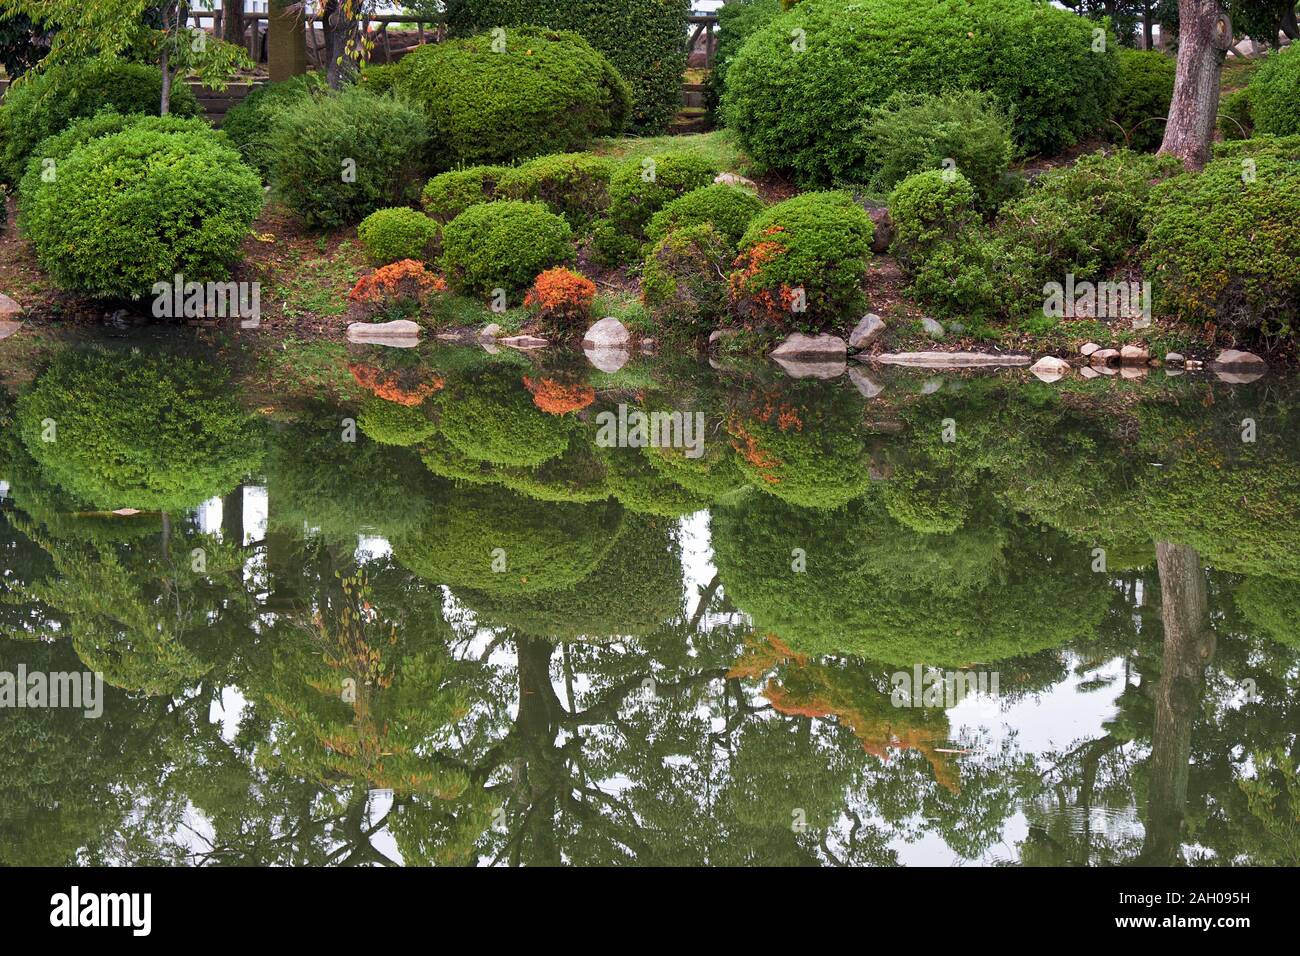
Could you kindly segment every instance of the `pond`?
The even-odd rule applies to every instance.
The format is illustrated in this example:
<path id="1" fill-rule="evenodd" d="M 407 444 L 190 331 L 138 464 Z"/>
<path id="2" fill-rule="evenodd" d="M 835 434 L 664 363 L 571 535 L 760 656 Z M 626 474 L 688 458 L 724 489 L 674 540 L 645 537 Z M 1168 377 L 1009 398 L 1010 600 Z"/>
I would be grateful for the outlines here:
<path id="1" fill-rule="evenodd" d="M 234 340 L 129 335 L 108 342 L 4 344 L 0 455 L 0 864 L 206 864 L 1155 865 L 1300 862 L 1296 743 L 1300 720 L 1300 389 L 1279 373 L 1246 384 L 1192 374 L 1039 382 L 1023 371 L 940 373 L 859 366 L 834 380 L 791 379 L 772 366 L 639 358 L 611 373 L 536 353 L 443 347 L 245 346 Z"/>

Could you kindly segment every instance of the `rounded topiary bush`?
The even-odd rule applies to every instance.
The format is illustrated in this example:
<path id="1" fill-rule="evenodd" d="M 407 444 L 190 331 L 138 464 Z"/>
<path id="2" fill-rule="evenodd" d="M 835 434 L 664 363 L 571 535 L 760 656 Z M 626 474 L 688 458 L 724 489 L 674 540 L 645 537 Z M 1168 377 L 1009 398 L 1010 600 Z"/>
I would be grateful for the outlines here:
<path id="1" fill-rule="evenodd" d="M 447 223 L 471 206 L 490 201 L 495 197 L 498 180 L 511 169 L 503 166 L 481 165 L 442 173 L 430 179 L 422 190 L 421 203 L 427 215 L 439 222 Z"/>
<path id="2" fill-rule="evenodd" d="M 49 478 L 80 501 L 102 509 L 134 508 L 149 511 L 181 511 L 234 488 L 258 463 L 260 446 L 254 421 L 239 406 L 217 370 L 197 362 L 169 357 L 68 352 L 61 356 L 18 401 L 16 420 L 24 444 Z"/>
<path id="3" fill-rule="evenodd" d="M 426 215 L 408 207 L 395 207 L 378 210 L 366 217 L 358 227 L 358 236 L 371 265 L 380 266 L 403 260 L 430 261 L 439 231 L 438 224 Z"/>
<path id="4" fill-rule="evenodd" d="M 1145 253 L 1159 309 L 1189 321 L 1209 321 L 1239 329 L 1257 329 L 1272 333 L 1293 332 L 1300 312 L 1300 234 L 1300 162 L 1263 154 L 1251 158 L 1250 176 L 1239 159 L 1216 159 L 1200 173 L 1178 176 L 1160 185 L 1153 191 Z"/>
<path id="5" fill-rule="evenodd" d="M 574 258 L 571 229 L 564 219 L 547 210 L 543 204 L 514 201 L 498 201 L 469 208 L 445 226 L 442 238 L 442 267 L 453 288 L 471 294 L 489 294 L 499 287 L 512 295 L 526 289 L 539 273 L 551 267 L 571 263 Z"/>
<path id="6" fill-rule="evenodd" d="M 1136 151 L 1152 151 L 1159 147 L 1162 141 L 1173 93 L 1176 69 L 1176 58 L 1159 52 L 1122 48 L 1119 52 L 1119 73 L 1115 89 L 1115 100 L 1108 129 L 1112 139 Z"/>
<path id="7" fill-rule="evenodd" d="M 269 142 L 274 119 L 283 107 L 303 97 L 326 94 L 327 84 L 319 73 L 308 73 L 279 82 L 264 84 L 253 89 L 244 99 L 229 110 L 222 121 L 221 128 L 230 138 L 248 164 L 256 169 L 264 177 L 268 175 L 270 162 Z"/>
<path id="8" fill-rule="evenodd" d="M 908 176 L 927 169 L 956 169 L 974 186 L 979 206 L 986 210 L 996 208 L 1003 190 L 1003 181 L 1014 153 L 1011 119 L 989 95 L 974 91 L 961 90 L 939 94 L 895 94 L 870 113 L 865 132 L 866 168 L 872 171 L 871 185 L 874 190 L 886 193 Z"/>
<path id="9" fill-rule="evenodd" d="M 751 222 L 740 243 L 740 252 L 729 280 L 732 307 L 741 318 L 812 330 L 861 310 L 864 303 L 862 289 L 874 233 L 872 219 L 846 192 L 807 192 L 760 212 Z"/>
<path id="10" fill-rule="evenodd" d="M 764 209 L 763 201 L 747 190 L 728 184 L 713 184 L 696 189 L 668 203 L 652 217 L 645 230 L 648 239 L 656 242 L 662 239 L 671 231 L 705 224 L 713 226 L 732 245 L 739 242 L 753 217 Z"/>
<path id="11" fill-rule="evenodd" d="M 573 153 L 543 156 L 503 173 L 497 183 L 497 194 L 510 199 L 542 202 L 553 212 L 564 217 L 575 229 L 583 230 L 609 206 L 609 183 L 615 163 L 611 160 L 589 154 Z"/>
<path id="12" fill-rule="evenodd" d="M 725 277 L 733 259 L 734 243 L 724 236 L 711 224 L 703 223 L 670 231 L 654 245 L 644 259 L 641 280 L 643 301 L 658 324 L 668 336 L 694 337 L 709 332 L 726 313 L 728 301 L 728 285 Z"/>
<path id="13" fill-rule="evenodd" d="M 802 185 L 827 185 L 838 181 L 863 182 L 869 171 L 860 118 L 894 92 L 936 92 L 953 86 L 985 90 L 1013 112 L 1016 143 L 1027 152 L 1052 152 L 1098 129 L 1108 115 L 1112 88 L 1118 68 L 1113 39 L 1102 52 L 1093 52 L 1095 23 L 1055 6 L 1018 0 L 817 0 L 801 3 L 755 30 L 728 67 L 723 115 L 749 156 L 767 167 L 790 170 Z"/>
<path id="14" fill-rule="evenodd" d="M 607 217 L 593 224 L 593 247 L 598 259 L 609 264 L 628 262 L 636 258 L 645 235 L 645 228 L 652 216 L 670 201 L 711 183 L 719 171 L 706 160 L 687 153 L 666 153 L 640 159 L 627 160 L 614 170 L 609 186 L 610 203 Z"/>
<path id="15" fill-rule="evenodd" d="M 122 61 L 91 60 L 57 66 L 24 76 L 20 82 L 11 85 L 0 104 L 0 180 L 13 184 L 24 174 L 29 154 L 44 139 L 63 130 L 75 120 L 108 110 L 123 114 L 141 113 L 156 115 L 160 114 L 162 79 L 158 67 Z M 172 87 L 169 114 L 181 117 L 198 116 L 201 110 L 196 97 L 184 82 Z"/>
<path id="16" fill-rule="evenodd" d="M 58 165 L 55 181 L 43 184 L 23 207 L 23 229 L 35 247 L 39 259 L 61 287 L 98 296 L 141 297 L 156 284 L 181 273 L 187 282 L 225 279 L 262 204 L 262 185 L 257 175 L 212 129 L 198 128 L 174 129 L 163 121 L 137 124 L 118 133 L 84 142 Z"/>
<path id="17" fill-rule="evenodd" d="M 275 112 L 267 142 L 269 177 L 274 193 L 311 228 L 334 228 L 357 221 L 380 207 L 397 205 L 414 199 L 414 187 L 421 177 L 421 158 L 428 140 L 428 126 L 421 111 L 410 104 L 353 87 L 331 96 L 294 98 Z"/>
<path id="18" fill-rule="evenodd" d="M 436 425 L 430 417 L 419 408 L 373 396 L 365 401 L 357 417 L 357 425 L 365 435 L 380 444 L 404 447 L 417 444 L 435 433 Z"/>
<path id="19" fill-rule="evenodd" d="M 433 132 L 433 160 L 436 169 L 458 165 L 506 162 L 521 158 L 582 148 L 594 137 L 619 133 L 631 111 L 631 90 L 611 64 L 576 33 L 518 28 L 506 31 L 504 49 L 496 53 L 492 33 L 418 47 L 399 63 L 395 90 L 426 109 Z"/>
<path id="20" fill-rule="evenodd" d="M 1256 132 L 1267 135 L 1284 136 L 1300 133 L 1300 50 L 1294 44 L 1286 49 L 1270 53 L 1252 77 L 1249 84 L 1251 110 Z"/>

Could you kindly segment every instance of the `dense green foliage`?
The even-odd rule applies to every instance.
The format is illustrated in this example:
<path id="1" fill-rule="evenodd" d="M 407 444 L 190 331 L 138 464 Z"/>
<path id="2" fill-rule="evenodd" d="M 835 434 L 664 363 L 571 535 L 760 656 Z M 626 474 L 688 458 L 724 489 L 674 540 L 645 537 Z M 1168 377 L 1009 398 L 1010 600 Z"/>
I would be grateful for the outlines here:
<path id="1" fill-rule="evenodd" d="M 783 0 L 727 0 L 716 12 L 718 23 L 717 37 L 713 64 L 706 81 L 706 105 L 715 122 L 723 120 L 719 107 L 726 84 L 726 77 L 731 63 L 751 34 L 764 24 L 783 12 Z"/>
<path id="2" fill-rule="evenodd" d="M 1224 140 L 1230 141 L 1249 139 L 1254 135 L 1254 126 L 1251 111 L 1250 89 L 1241 89 L 1224 96 L 1220 102 L 1216 125 Z"/>
<path id="3" fill-rule="evenodd" d="M 28 76 L 8 89 L 0 106 L 0 181 L 16 184 L 25 171 L 29 155 L 43 139 L 63 130 L 75 120 L 105 110 L 126 114 L 141 113 L 157 115 L 160 110 L 162 80 L 159 68 L 138 63 L 90 60 L 50 68 Z M 198 116 L 201 111 L 196 97 L 183 82 L 173 87 L 170 105 L 171 116 Z"/>
<path id="4" fill-rule="evenodd" d="M 406 259 L 429 262 L 433 257 L 433 246 L 439 234 L 439 226 L 432 218 L 408 207 L 394 207 L 378 210 L 366 217 L 358 226 L 358 236 L 371 264 L 379 266 Z"/>
<path id="5" fill-rule="evenodd" d="M 1271 53 L 1260 66 L 1250 80 L 1249 89 L 1252 115 L 1256 131 L 1260 134 L 1282 136 L 1300 134 L 1300 50 L 1293 46 Z"/>
<path id="6" fill-rule="evenodd" d="M 718 183 L 695 189 L 668 203 L 652 216 L 644 231 L 650 241 L 662 240 L 670 231 L 701 225 L 711 225 L 732 245 L 738 243 L 751 221 L 764 207 L 762 200 L 748 190 L 725 183 Z"/>
<path id="7" fill-rule="evenodd" d="M 397 66 L 396 91 L 425 108 L 433 132 L 431 157 L 434 169 L 447 169 L 464 164 L 497 163 L 582 148 L 594 137 L 621 133 L 631 108 L 631 93 L 625 81 L 607 59 L 575 33 L 531 29 L 508 29 L 503 52 L 493 52 L 494 37 L 490 34 L 418 47 Z"/>
<path id="8" fill-rule="evenodd" d="M 58 165 L 55 181 L 41 184 L 23 205 L 23 226 L 40 260 L 62 287 L 99 296 L 141 297 L 156 284 L 181 273 L 187 282 L 225 279 L 250 226 L 263 204 L 260 179 L 218 135 L 198 121 L 179 124 L 163 118 L 155 123 L 138 123 L 117 133 L 84 142 Z"/>
<path id="9" fill-rule="evenodd" d="M 449 222 L 470 206 L 489 201 L 494 197 L 497 184 L 502 175 L 509 171 L 508 167 L 482 165 L 441 173 L 429 180 L 422 191 L 421 203 L 427 214 L 433 219 L 443 223 Z"/>
<path id="10" fill-rule="evenodd" d="M 421 111 L 407 103 L 352 87 L 336 94 L 320 97 L 296 97 L 275 111 L 266 145 L 269 156 L 269 177 L 274 193 L 311 228 L 334 228 L 358 221 L 377 209 L 411 201 L 422 171 L 420 160 L 428 140 L 428 128 Z"/>
<path id="11" fill-rule="evenodd" d="M 512 295 L 526 289 L 542 271 L 553 266 L 566 264 L 573 261 L 572 230 L 564 219 L 550 212 L 542 204 L 516 201 L 500 201 L 470 207 L 445 226 L 442 238 L 442 264 L 448 280 L 454 288 L 470 294 L 489 294 L 498 287 Z"/>
<path id="12" fill-rule="evenodd" d="M 643 300 L 661 329 L 670 337 L 694 337 L 709 332 L 726 313 L 728 301 L 728 285 L 726 277 L 734 257 L 734 243 L 707 222 L 671 230 L 652 246 L 642 263 L 641 282 Z"/>
<path id="13" fill-rule="evenodd" d="M 238 148 L 247 163 L 255 168 L 265 178 L 269 172 L 271 156 L 269 142 L 275 116 L 286 105 L 306 96 L 323 94 L 327 88 L 324 78 L 318 73 L 309 73 L 276 83 L 268 83 L 256 87 L 240 102 L 231 107 L 222 121 L 221 128 Z"/>
<path id="14" fill-rule="evenodd" d="M 1031 153 L 1055 151 L 1098 129 L 1108 114 L 1118 63 L 1113 43 L 1094 53 L 1093 24 L 1055 6 L 1018 0 L 870 0 L 819 0 L 800 4 L 756 30 L 728 66 L 723 113 L 746 150 L 760 165 L 790 170 L 803 186 L 865 181 L 870 174 L 860 118 L 894 92 L 937 92 L 951 86 L 985 90 L 1014 113 L 1015 137 L 1020 148 Z"/>
<path id="15" fill-rule="evenodd" d="M 496 185 L 497 193 L 505 198 L 540 202 L 557 215 L 563 216 L 576 231 L 584 231 L 592 220 L 604 212 L 609 204 L 609 183 L 614 167 L 613 160 L 579 152 L 539 157 L 513 169 L 503 171 Z"/>
<path id="16" fill-rule="evenodd" d="M 609 189 L 610 204 L 607 218 L 597 221 L 593 226 L 594 244 L 598 257 L 612 264 L 630 261 L 635 258 L 645 237 L 645 228 L 652 216 L 671 201 L 712 182 L 719 171 L 706 160 L 687 153 L 665 153 L 639 160 L 628 160 L 616 167 L 611 177 Z"/>
<path id="17" fill-rule="evenodd" d="M 689 0 L 448 0 L 446 11 L 448 23 L 456 34 L 474 33 L 496 27 L 512 28 L 527 25 L 575 31 L 603 54 L 628 83 L 632 95 L 631 130 L 646 136 L 662 132 L 679 107 L 681 77 L 686 66 L 685 37 L 686 17 L 691 9 Z"/>
<path id="18" fill-rule="evenodd" d="M 1119 53 L 1119 73 L 1115 86 L 1115 100 L 1111 116 L 1113 123 L 1109 131 L 1115 141 L 1138 151 L 1153 151 L 1161 145 L 1174 87 L 1176 61 L 1172 56 L 1156 51 L 1121 49 Z"/>

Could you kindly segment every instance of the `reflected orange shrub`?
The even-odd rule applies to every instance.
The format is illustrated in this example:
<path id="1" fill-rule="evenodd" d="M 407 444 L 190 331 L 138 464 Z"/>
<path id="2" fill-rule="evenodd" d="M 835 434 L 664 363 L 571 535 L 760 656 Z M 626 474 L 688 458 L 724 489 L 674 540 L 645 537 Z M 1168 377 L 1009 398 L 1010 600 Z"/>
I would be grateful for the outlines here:
<path id="1" fill-rule="evenodd" d="M 567 385 L 550 378 L 542 378 L 536 381 L 525 375 L 523 382 L 526 388 L 532 393 L 535 406 L 548 414 L 561 415 L 581 410 L 594 402 L 595 396 L 594 388 L 580 384 Z"/>

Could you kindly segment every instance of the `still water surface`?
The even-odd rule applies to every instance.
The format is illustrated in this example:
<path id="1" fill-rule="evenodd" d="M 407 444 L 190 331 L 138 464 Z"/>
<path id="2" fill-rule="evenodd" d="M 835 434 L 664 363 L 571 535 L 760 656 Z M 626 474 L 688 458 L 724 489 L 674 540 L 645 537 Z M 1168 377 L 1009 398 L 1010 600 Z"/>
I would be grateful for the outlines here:
<path id="1" fill-rule="evenodd" d="M 71 708 L 0 708 L 0 863 L 348 864 L 1041 865 L 1300 863 L 1300 787 L 1296 775 L 1300 653 L 1300 392 L 1282 376 L 1234 385 L 1206 376 L 1040 383 L 1020 373 L 954 376 L 859 370 L 831 381 L 793 380 L 774 369 L 639 359 L 613 374 L 509 352 L 316 348 L 297 356 L 126 342 L 44 348 L 6 359 L 0 449 L 0 672 L 102 672 L 102 716 Z M 663 413 L 653 439 L 637 448 L 636 413 Z"/>

